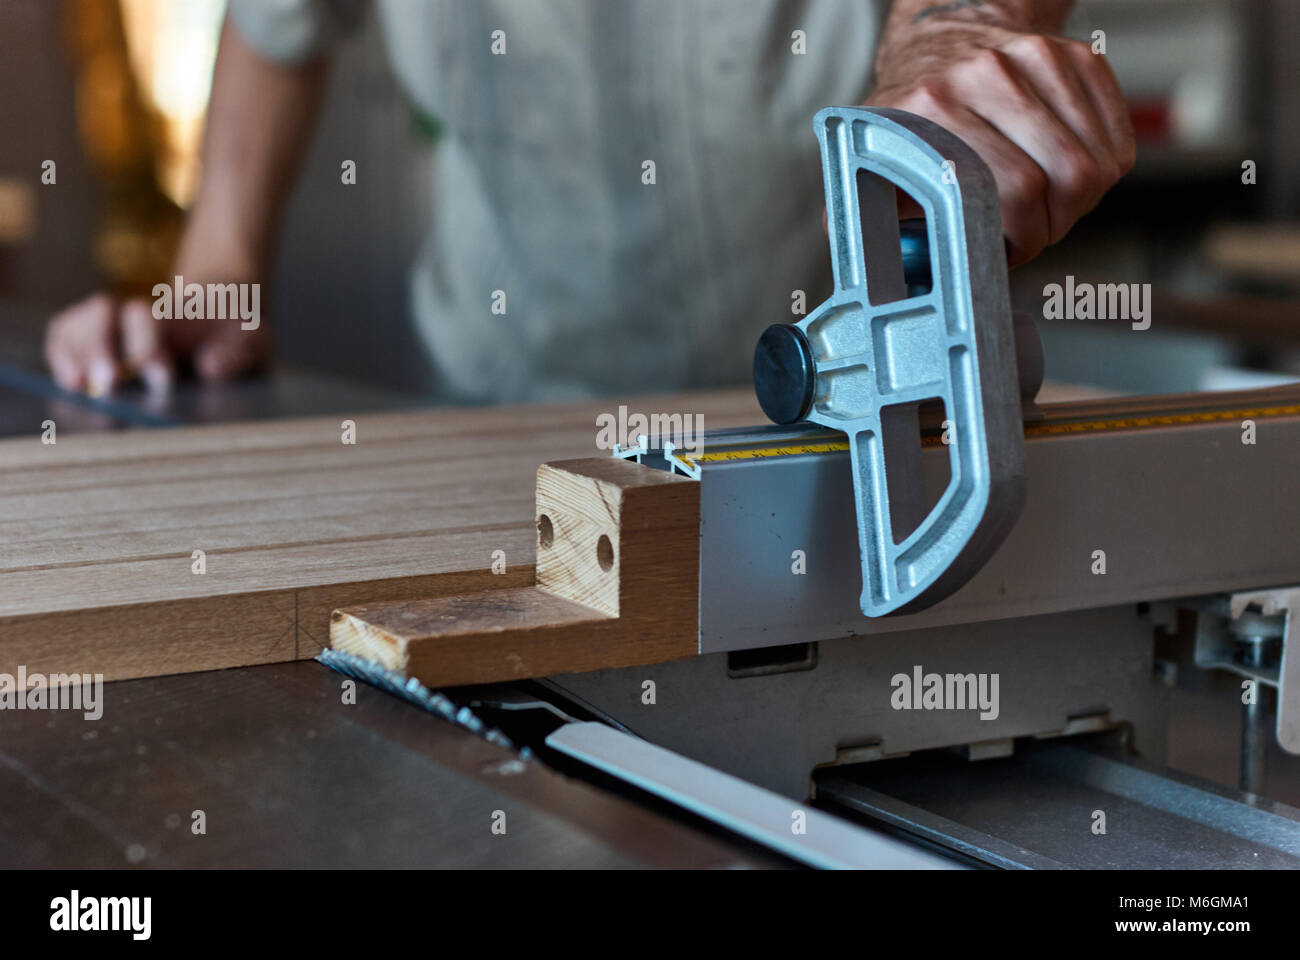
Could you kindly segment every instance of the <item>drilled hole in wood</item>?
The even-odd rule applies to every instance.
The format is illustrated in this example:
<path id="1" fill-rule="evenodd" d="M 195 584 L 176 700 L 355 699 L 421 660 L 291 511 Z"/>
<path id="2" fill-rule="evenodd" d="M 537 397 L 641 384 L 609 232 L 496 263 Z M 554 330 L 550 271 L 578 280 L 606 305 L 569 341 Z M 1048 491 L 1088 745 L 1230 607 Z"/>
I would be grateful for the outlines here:
<path id="1" fill-rule="evenodd" d="M 552 546 L 554 539 L 554 532 L 552 523 L 548 515 L 541 514 L 537 522 L 539 543 L 542 548 L 548 548 Z"/>
<path id="2" fill-rule="evenodd" d="M 602 570 L 607 572 L 612 569 L 614 562 L 614 554 L 612 544 L 607 535 L 601 535 L 597 543 L 597 560 Z"/>

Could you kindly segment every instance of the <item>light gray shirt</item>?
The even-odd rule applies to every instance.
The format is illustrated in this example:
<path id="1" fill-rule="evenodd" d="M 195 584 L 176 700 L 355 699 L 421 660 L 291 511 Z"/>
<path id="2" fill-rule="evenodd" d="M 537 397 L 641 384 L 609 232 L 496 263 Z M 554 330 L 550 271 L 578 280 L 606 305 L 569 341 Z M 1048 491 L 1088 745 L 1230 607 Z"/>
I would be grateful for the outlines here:
<path id="1" fill-rule="evenodd" d="M 411 273 L 412 315 L 451 396 L 505 401 L 556 400 L 588 395 L 736 384 L 747 382 L 755 339 L 767 324 L 791 320 L 795 291 L 803 291 L 810 309 L 830 292 L 829 254 L 822 224 L 822 185 L 812 117 L 822 106 L 862 102 L 867 93 L 883 4 L 861 0 L 378 0 L 379 20 L 395 71 L 406 94 L 444 127 L 435 158 L 432 225 Z M 298 61 L 329 51 L 357 22 L 356 0 L 231 0 L 231 16 L 251 46 L 273 60 Z"/>

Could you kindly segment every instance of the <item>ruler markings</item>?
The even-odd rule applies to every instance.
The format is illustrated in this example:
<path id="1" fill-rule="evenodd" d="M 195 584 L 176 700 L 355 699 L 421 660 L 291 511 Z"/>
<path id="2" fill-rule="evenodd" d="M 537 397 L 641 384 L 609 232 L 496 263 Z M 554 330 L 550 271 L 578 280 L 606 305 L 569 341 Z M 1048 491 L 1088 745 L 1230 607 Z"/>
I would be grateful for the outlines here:
<path id="1" fill-rule="evenodd" d="M 1300 415 L 1300 405 L 1283 406 L 1161 415 L 1059 423 L 1032 423 L 1024 425 L 1026 438 L 1067 434 L 1201 423 Z M 844 440 L 822 443 L 708 452 L 691 458 L 695 462 L 717 462 L 848 451 L 850 443 Z M 929 436 L 922 439 L 922 446 L 938 446 L 941 442 L 938 436 Z"/>

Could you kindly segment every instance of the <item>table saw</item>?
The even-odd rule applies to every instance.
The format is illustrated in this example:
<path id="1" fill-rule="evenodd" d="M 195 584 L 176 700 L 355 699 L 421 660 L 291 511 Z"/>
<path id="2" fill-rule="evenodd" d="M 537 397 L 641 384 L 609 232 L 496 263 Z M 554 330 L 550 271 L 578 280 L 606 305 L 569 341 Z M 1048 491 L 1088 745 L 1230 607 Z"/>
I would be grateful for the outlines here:
<path id="1" fill-rule="evenodd" d="M 669 431 L 626 438 L 613 450 L 593 450 L 594 425 L 610 404 L 324 417 L 263 425 L 15 439 L 0 444 L 5 562 L 0 567 L 0 674 L 102 676 L 103 717 L 39 709 L 3 711 L 1 859 L 6 865 L 779 866 L 914 868 L 1272 867 L 1300 865 L 1300 811 L 1263 797 L 1265 778 L 1284 787 L 1300 746 L 1300 656 L 1289 656 L 1300 573 L 1295 465 L 1300 435 L 1300 388 L 1053 404 L 1029 328 L 1011 318 L 993 182 L 975 156 L 937 127 L 891 111 L 834 109 L 818 114 L 836 291 L 805 319 L 765 334 L 756 353 L 756 392 L 619 399 L 630 408 L 701 416 L 709 427 L 698 445 Z M 1209 703 L 1228 721 L 1208 737 L 1240 754 L 1238 790 L 1166 767 L 1178 729 Z M 924 226 L 897 227 L 890 184 L 904 187 L 927 211 Z"/>

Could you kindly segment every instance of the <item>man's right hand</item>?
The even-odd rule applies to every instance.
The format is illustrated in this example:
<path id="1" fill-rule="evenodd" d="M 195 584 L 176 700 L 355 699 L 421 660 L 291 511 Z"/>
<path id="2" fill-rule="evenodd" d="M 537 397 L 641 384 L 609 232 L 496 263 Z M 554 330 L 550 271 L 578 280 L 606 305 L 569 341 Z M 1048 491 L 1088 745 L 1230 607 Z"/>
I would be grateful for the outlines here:
<path id="1" fill-rule="evenodd" d="M 1071 6 L 1068 0 L 990 0 L 946 3 L 929 0 L 895 0 L 876 58 L 877 86 L 866 103 L 910 111 L 940 124 L 975 150 L 992 170 L 998 187 L 1010 266 L 1024 262 L 1059 240 L 1135 163 L 1135 141 L 1124 96 L 1104 56 L 1094 52 L 1089 44 L 1055 36 Z M 899 211 L 904 216 L 920 215 L 911 199 Z"/>
<path id="2" fill-rule="evenodd" d="M 174 382 L 177 366 L 188 360 L 199 377 L 211 381 L 226 380 L 250 372 L 265 362 L 269 355 L 269 339 L 265 325 L 250 331 L 241 329 L 238 320 L 159 319 L 154 316 L 150 299 L 136 298 L 120 302 L 101 292 L 67 308 L 49 322 L 43 352 L 56 382 L 65 389 L 84 391 L 97 397 L 138 376 L 153 391 L 165 391 Z"/>

